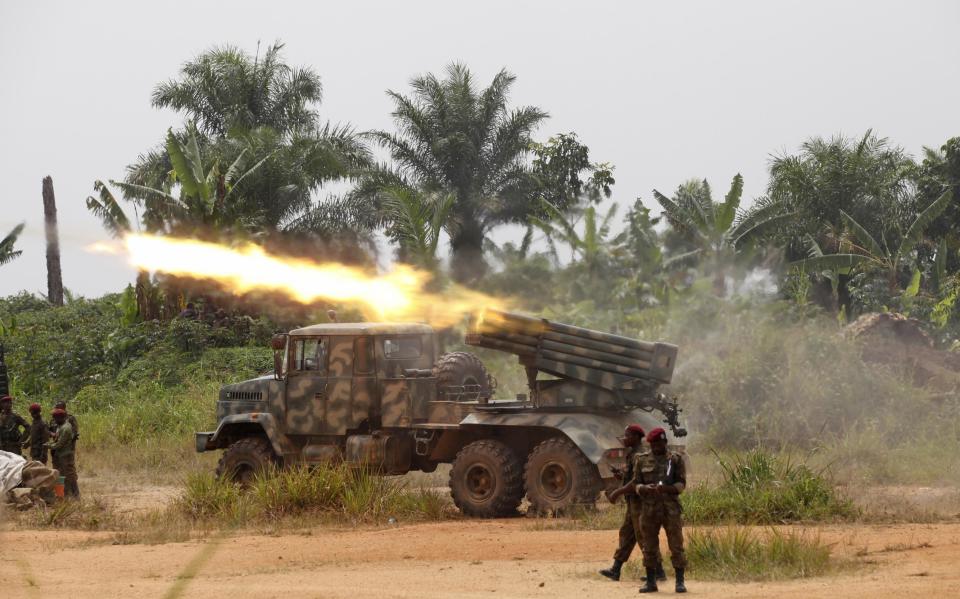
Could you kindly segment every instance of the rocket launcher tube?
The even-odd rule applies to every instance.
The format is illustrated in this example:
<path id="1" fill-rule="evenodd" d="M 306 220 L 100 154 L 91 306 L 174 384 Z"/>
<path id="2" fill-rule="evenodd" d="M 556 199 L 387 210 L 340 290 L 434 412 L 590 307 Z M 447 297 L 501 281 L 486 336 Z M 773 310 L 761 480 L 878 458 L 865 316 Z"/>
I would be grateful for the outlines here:
<path id="1" fill-rule="evenodd" d="M 543 339 L 574 345 L 580 347 L 608 352 L 645 361 L 649 361 L 652 357 L 652 351 L 640 350 L 589 339 L 550 331 L 543 333 Z"/>
<path id="2" fill-rule="evenodd" d="M 644 361 L 622 356 L 604 351 L 588 349 L 566 344 L 558 343 L 545 339 L 540 343 L 543 349 L 585 358 L 604 361 L 612 364 L 645 370 L 649 370 L 650 366 L 650 361 Z"/>

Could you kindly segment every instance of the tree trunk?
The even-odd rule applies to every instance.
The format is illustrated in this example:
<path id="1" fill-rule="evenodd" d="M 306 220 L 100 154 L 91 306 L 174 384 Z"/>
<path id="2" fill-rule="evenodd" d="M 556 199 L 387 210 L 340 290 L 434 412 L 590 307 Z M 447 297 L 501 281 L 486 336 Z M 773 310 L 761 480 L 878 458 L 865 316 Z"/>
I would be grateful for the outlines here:
<path id="1" fill-rule="evenodd" d="M 46 241 L 47 245 L 46 257 L 47 271 L 48 301 L 55 306 L 62 306 L 64 296 L 62 279 L 56 208 L 52 178 L 48 176 L 42 180 L 42 195 L 44 207 Z"/>
<path id="2" fill-rule="evenodd" d="M 486 274 L 488 266 L 483 255 L 483 247 L 484 233 L 480 224 L 470 223 L 465 223 L 459 231 L 451 239 L 451 247 L 452 255 L 451 264 L 452 278 L 457 282 L 469 286 L 473 286 Z"/>

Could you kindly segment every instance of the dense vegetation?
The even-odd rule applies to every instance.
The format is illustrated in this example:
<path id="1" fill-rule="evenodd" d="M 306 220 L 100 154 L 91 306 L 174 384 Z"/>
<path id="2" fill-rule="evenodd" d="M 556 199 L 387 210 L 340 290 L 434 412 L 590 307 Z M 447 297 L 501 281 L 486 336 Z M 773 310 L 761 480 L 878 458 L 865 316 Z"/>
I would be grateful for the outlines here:
<path id="1" fill-rule="evenodd" d="M 659 217 L 639 198 L 622 207 L 611 165 L 593 161 L 588 147 L 572 132 L 534 139 L 549 122 L 545 108 L 511 105 L 508 94 L 516 77 L 503 70 L 485 87 L 462 64 L 411 79 L 409 91 L 391 91 L 395 130 L 364 132 L 320 120 L 321 80 L 313 68 L 287 66 L 277 44 L 257 58 L 235 48 L 215 48 L 184 64 L 180 77 L 155 87 L 153 103 L 183 113 L 183 126 L 157 134 L 163 142 L 134 159 L 122 178 L 96 182 L 87 206 L 115 236 L 134 229 L 224 241 L 253 240 L 278 253 L 376 266 L 378 233 L 385 236 L 396 259 L 434 272 L 438 289 L 449 279 L 515 300 L 517 308 L 585 326 L 645 338 L 665 338 L 683 347 L 673 390 L 681 396 L 697 445 L 744 449 L 760 444 L 841 451 L 861 466 L 837 465 L 844 474 L 929 481 L 960 476 L 960 462 L 937 457 L 960 454 L 956 390 L 934 393 L 893 366 L 865 363 L 855 342 L 840 337 L 839 326 L 868 311 L 895 311 L 916 318 L 942 351 L 957 351 L 960 323 L 960 136 L 916 158 L 870 130 L 858 137 L 815 138 L 771 161 L 766 195 L 743 202 L 743 178 L 735 174 L 721 199 L 706 180 L 668 182 L 651 196 L 661 209 Z M 319 319 L 328 306 L 295 307 L 275 297 L 229 298 L 209 284 L 143 273 L 125 291 L 95 299 L 72 298 L 60 308 L 26 292 L 0 300 L 0 330 L 12 376 L 12 392 L 23 401 L 67 399 L 83 419 L 83 443 L 103 447 L 139 443 L 163 462 L 168 442 L 188 451 L 190 432 L 211 424 L 214 393 L 218 383 L 270 369 L 266 340 L 273 331 Z M 523 392 L 522 374 L 503 356 L 484 354 L 506 392 Z M 223 307 L 228 316 L 196 321 L 174 318 L 189 300 L 209 313 Z M 489 234 L 506 223 L 525 227 L 523 241 L 494 244 Z M 0 264 L 15 257 L 16 229 L 0 243 Z M 333 181 L 346 191 L 336 196 L 320 192 Z M 377 164 L 373 147 L 386 149 L 390 161 Z M 441 253 L 443 237 L 450 240 L 450 262 Z"/>

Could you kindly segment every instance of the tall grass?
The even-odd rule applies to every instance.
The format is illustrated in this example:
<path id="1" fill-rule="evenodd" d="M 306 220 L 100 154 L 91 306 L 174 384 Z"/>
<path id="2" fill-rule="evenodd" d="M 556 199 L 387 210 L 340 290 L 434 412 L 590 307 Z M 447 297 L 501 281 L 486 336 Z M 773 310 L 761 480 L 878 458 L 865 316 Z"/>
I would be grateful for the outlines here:
<path id="1" fill-rule="evenodd" d="M 762 532 L 750 528 L 731 527 L 709 530 L 694 530 L 687 535 L 686 551 L 692 578 L 734 581 L 753 581 L 811 577 L 821 575 L 846 564 L 831 558 L 831 549 L 817 536 L 795 531 L 772 529 Z"/>
<path id="2" fill-rule="evenodd" d="M 312 467 L 302 466 L 268 471 L 257 477 L 248 490 L 242 490 L 236 485 L 207 473 L 192 474 L 187 477 L 182 495 L 174 502 L 174 510 L 196 520 L 230 525 L 248 522 L 275 522 L 286 518 L 308 516 L 357 523 L 378 523 L 392 518 L 412 521 L 439 520 L 454 516 L 453 506 L 443 494 L 425 488 L 410 488 L 398 479 L 340 465 L 324 465 Z"/>
<path id="3" fill-rule="evenodd" d="M 692 523 L 734 522 L 744 524 L 766 524 L 849 519 L 859 514 L 851 501 L 841 496 L 823 472 L 816 472 L 804 464 L 795 462 L 788 456 L 778 455 L 759 448 L 743 454 L 735 454 L 725 457 L 715 453 L 721 469 L 723 480 L 716 486 L 701 485 L 689 490 L 681 496 L 686 520 Z"/>

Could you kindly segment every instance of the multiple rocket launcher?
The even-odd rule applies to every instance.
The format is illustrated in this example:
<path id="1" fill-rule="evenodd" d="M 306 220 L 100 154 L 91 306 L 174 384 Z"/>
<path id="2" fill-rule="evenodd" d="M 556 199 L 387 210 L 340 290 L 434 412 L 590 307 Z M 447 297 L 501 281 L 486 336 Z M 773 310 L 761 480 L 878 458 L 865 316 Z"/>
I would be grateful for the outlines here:
<path id="1" fill-rule="evenodd" d="M 572 379 L 614 393 L 621 404 L 632 404 L 628 397 L 637 393 L 647 396 L 654 394 L 659 384 L 667 384 L 671 381 L 678 349 L 674 344 L 649 342 L 487 308 L 466 337 L 467 344 L 513 353 L 519 356 L 520 362 L 527 367 L 533 394 L 548 381 L 535 381 L 536 373 L 542 372 L 566 379 Z"/>

